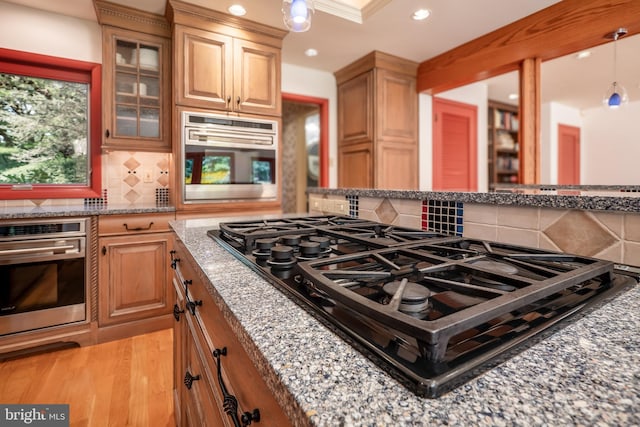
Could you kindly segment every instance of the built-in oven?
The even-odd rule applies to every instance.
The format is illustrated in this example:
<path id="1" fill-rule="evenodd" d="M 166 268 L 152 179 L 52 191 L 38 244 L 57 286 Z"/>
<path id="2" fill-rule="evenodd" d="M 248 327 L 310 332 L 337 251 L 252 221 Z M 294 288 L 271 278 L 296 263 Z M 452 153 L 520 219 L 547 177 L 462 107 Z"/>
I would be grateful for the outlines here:
<path id="1" fill-rule="evenodd" d="M 87 319 L 86 296 L 86 285 L 88 281 L 87 256 L 87 218 L 73 219 L 32 220 L 0 222 L 0 336 L 54 326 L 82 322 Z"/>
<path id="2" fill-rule="evenodd" d="M 182 146 L 180 164 L 180 172 L 182 179 L 183 203 L 196 203 L 216 201 L 267 200 L 276 200 L 278 196 L 278 178 L 279 150 L 278 122 L 275 120 L 235 117 L 198 112 L 182 112 Z"/>

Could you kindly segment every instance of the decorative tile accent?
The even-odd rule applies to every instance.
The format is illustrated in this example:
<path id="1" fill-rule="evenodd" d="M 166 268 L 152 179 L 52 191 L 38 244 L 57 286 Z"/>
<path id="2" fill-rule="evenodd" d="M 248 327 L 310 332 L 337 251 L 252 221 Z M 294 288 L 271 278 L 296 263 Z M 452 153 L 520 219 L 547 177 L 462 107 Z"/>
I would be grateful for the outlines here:
<path id="1" fill-rule="evenodd" d="M 355 195 L 347 195 L 346 198 L 349 204 L 349 216 L 353 218 L 358 218 L 359 216 L 359 196 Z"/>
<path id="2" fill-rule="evenodd" d="M 156 166 L 164 172 L 165 170 L 168 174 L 169 167 L 169 163 L 167 159 L 163 159 L 156 163 Z"/>
<path id="3" fill-rule="evenodd" d="M 126 168 L 130 170 L 134 170 L 138 168 L 141 164 L 141 163 L 137 161 L 134 157 L 130 157 L 128 160 L 123 163 L 123 164 Z"/>
<path id="4" fill-rule="evenodd" d="M 382 223 L 392 224 L 398 215 L 397 211 L 395 209 L 389 199 L 385 198 L 378 206 L 375 210 L 375 212 Z"/>
<path id="5" fill-rule="evenodd" d="M 140 182 L 140 179 L 133 173 L 129 173 L 128 175 L 123 181 L 129 185 L 131 187 L 133 187 Z"/>
<path id="6" fill-rule="evenodd" d="M 422 204 L 422 229 L 458 236 L 463 236 L 463 202 L 431 200 L 425 200 Z"/>
<path id="7" fill-rule="evenodd" d="M 169 175 L 168 177 L 169 172 L 167 171 L 162 171 L 161 170 L 160 175 L 156 181 L 158 183 L 164 187 L 167 187 L 169 183 Z"/>
<path id="8" fill-rule="evenodd" d="M 131 203 L 133 203 L 141 197 L 141 195 L 136 192 L 137 191 L 131 190 L 129 192 L 124 195 L 125 199 L 129 201 Z"/>
<path id="9" fill-rule="evenodd" d="M 553 224 L 546 228 L 543 233 L 564 252 L 587 256 L 592 256 L 604 250 L 616 242 L 616 238 L 604 226 L 593 219 L 588 213 L 581 211 L 569 211 Z"/>
<path id="10" fill-rule="evenodd" d="M 107 206 L 108 202 L 108 190 L 103 188 L 102 193 L 102 197 L 96 198 L 84 198 L 84 206 L 91 207 L 103 207 Z"/>
<path id="11" fill-rule="evenodd" d="M 156 188 L 155 193 L 156 201 L 156 205 L 159 206 L 168 206 L 169 204 L 169 189 L 167 188 Z"/>

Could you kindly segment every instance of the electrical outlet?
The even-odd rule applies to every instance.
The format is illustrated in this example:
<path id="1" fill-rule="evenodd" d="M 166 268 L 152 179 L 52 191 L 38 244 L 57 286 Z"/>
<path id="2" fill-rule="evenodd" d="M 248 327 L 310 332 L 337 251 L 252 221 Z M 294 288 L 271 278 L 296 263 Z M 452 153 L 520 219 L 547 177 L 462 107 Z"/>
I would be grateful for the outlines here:
<path id="1" fill-rule="evenodd" d="M 151 170 L 145 170 L 144 172 L 143 181 L 146 183 L 150 183 L 153 181 L 153 177 L 152 172 Z"/>

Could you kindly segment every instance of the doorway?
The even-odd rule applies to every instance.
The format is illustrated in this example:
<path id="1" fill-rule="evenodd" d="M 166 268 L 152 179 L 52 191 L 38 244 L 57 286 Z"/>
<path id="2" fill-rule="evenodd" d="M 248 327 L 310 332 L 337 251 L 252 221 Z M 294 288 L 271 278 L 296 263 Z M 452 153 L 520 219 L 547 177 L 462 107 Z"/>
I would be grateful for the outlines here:
<path id="1" fill-rule="evenodd" d="M 306 193 L 307 187 L 327 187 L 328 180 L 328 99 L 289 94 L 282 94 L 282 115 L 283 120 L 282 141 L 282 205 L 283 213 L 308 213 L 308 202 Z"/>
<path id="2" fill-rule="evenodd" d="M 433 126 L 433 190 L 477 191 L 477 106 L 434 97 L 433 104 L 434 121 Z"/>
<path id="3" fill-rule="evenodd" d="M 580 128 L 568 125 L 558 124 L 558 184 L 563 185 L 580 185 Z"/>

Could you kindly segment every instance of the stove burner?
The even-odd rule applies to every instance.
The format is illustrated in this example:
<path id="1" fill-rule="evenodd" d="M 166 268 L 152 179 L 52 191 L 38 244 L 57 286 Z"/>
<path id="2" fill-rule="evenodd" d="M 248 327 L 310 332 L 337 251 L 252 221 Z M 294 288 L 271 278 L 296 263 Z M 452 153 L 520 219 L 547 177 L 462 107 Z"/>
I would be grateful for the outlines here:
<path id="1" fill-rule="evenodd" d="M 283 245 L 289 246 L 294 248 L 300 245 L 301 240 L 301 236 L 299 235 L 284 235 L 286 236 L 282 236 L 280 240 Z"/>
<path id="2" fill-rule="evenodd" d="M 314 259 L 318 258 L 321 254 L 321 248 L 320 243 L 309 241 L 301 242 L 299 246 L 300 256 L 299 254 L 298 259 L 303 260 L 307 260 Z"/>
<path id="3" fill-rule="evenodd" d="M 253 255 L 260 260 L 264 260 L 270 256 L 271 250 L 275 245 L 277 240 L 273 239 L 266 238 L 264 239 L 258 239 L 255 241 L 256 245 L 256 249 L 252 251 Z"/>
<path id="4" fill-rule="evenodd" d="M 330 248 L 331 240 L 330 238 L 322 236 L 310 236 L 309 239 L 310 242 L 314 242 L 318 243 L 321 249 L 324 250 Z"/>
<path id="5" fill-rule="evenodd" d="M 519 270 L 514 266 L 508 264 L 493 260 L 488 260 L 477 260 L 470 263 L 476 266 L 487 269 L 497 273 L 514 275 L 518 273 Z"/>
<path id="6" fill-rule="evenodd" d="M 405 279 L 398 281 L 398 280 L 386 283 L 383 287 L 384 292 L 391 298 L 390 305 L 396 299 L 400 300 L 398 307 L 399 310 L 406 313 L 423 313 L 429 306 L 429 297 L 432 295 L 429 289 L 414 282 L 410 282 Z M 404 290 L 400 288 L 404 286 Z M 401 290 L 401 294 L 397 293 Z"/>

